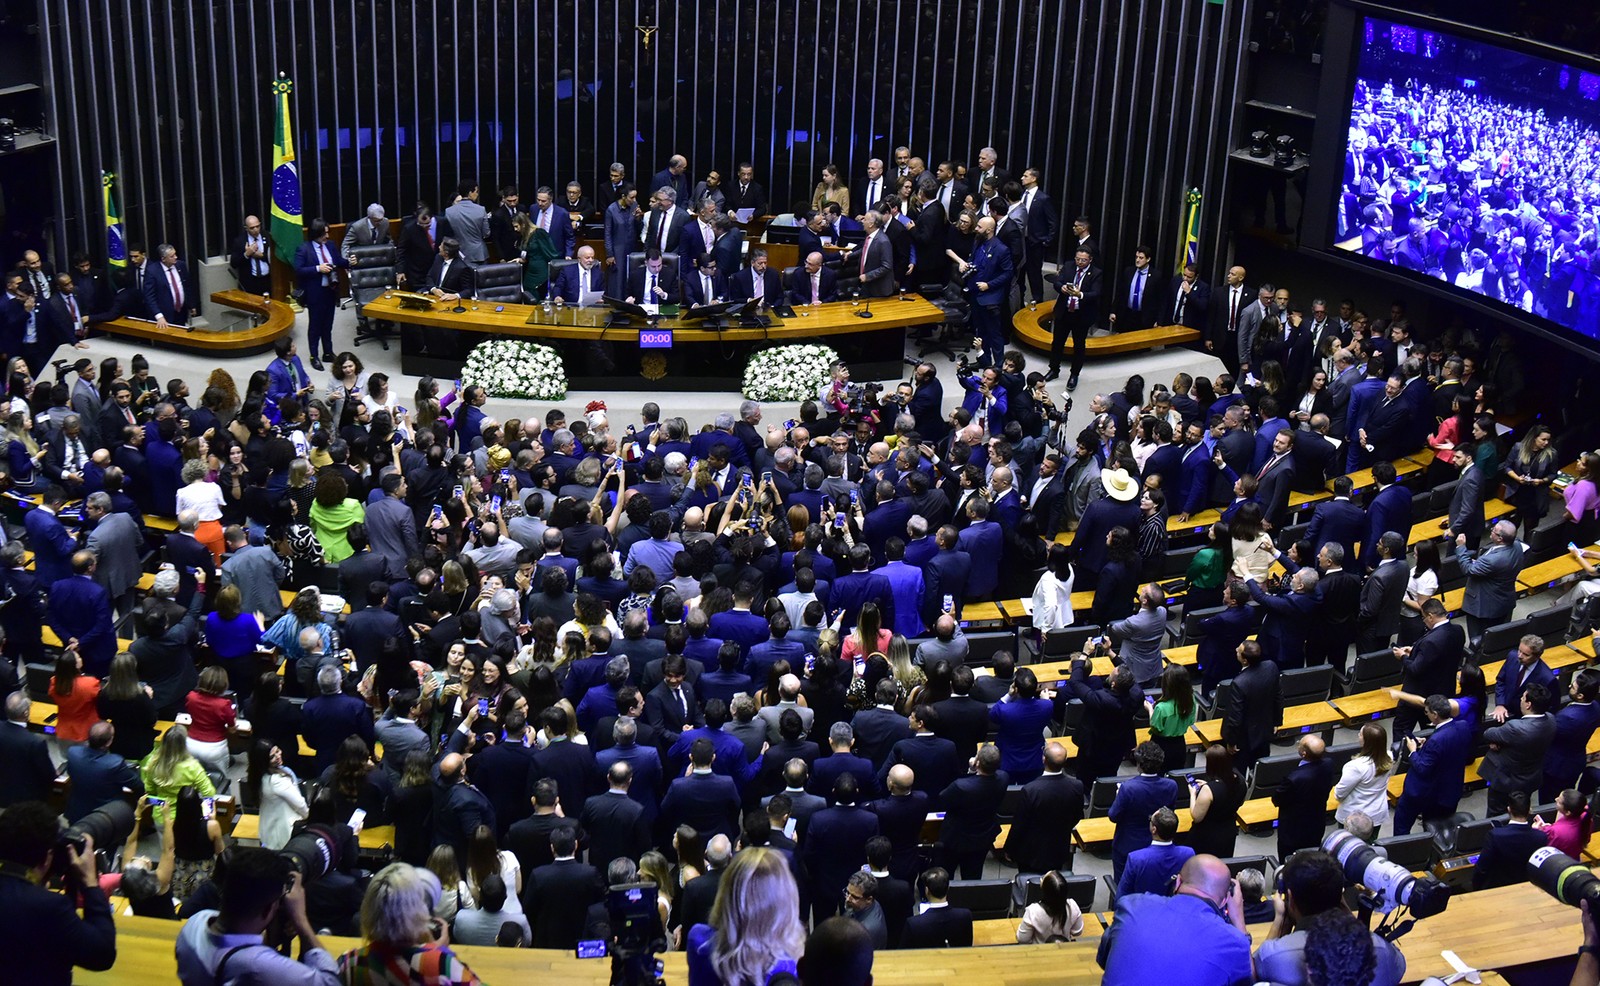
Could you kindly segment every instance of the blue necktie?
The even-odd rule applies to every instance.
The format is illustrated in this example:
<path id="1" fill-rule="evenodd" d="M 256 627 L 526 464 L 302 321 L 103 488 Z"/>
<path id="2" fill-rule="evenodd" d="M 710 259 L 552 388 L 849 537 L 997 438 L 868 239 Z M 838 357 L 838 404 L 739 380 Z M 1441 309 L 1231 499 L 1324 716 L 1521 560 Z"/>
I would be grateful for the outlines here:
<path id="1" fill-rule="evenodd" d="M 1133 279 L 1131 300 L 1130 307 L 1133 311 L 1139 311 L 1142 292 L 1142 284 L 1145 274 L 1143 270 L 1136 271 Z"/>

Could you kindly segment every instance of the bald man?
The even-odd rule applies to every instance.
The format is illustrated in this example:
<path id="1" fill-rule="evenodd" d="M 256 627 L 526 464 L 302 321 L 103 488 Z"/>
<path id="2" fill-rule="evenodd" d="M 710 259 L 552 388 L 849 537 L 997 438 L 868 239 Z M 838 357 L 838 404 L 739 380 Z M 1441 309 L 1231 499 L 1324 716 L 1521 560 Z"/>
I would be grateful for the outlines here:
<path id="1" fill-rule="evenodd" d="M 922 826 L 930 809 L 931 799 L 925 792 L 915 790 L 916 778 L 912 767 L 902 763 L 891 766 L 887 775 L 888 794 L 869 803 L 865 806 L 878 817 L 879 834 L 889 839 L 893 848 L 890 872 L 899 879 L 914 880 L 919 865 L 918 848 Z"/>
<path id="2" fill-rule="evenodd" d="M 1280 859 L 1285 859 L 1296 850 L 1320 846 L 1325 826 L 1326 803 L 1335 781 L 1335 772 L 1331 763 L 1325 757 L 1325 744 L 1319 736 L 1311 735 L 1302 738 L 1297 746 L 1300 762 L 1286 777 L 1273 796 L 1273 802 L 1279 809 L 1277 848 Z"/>
<path id="3" fill-rule="evenodd" d="M 264 233 L 261 221 L 257 216 L 249 215 L 244 218 L 242 231 L 232 240 L 229 257 L 229 264 L 235 274 L 241 289 L 253 294 L 267 294 L 270 290 L 270 268 L 271 246 Z"/>
<path id="4" fill-rule="evenodd" d="M 786 277 L 785 286 L 792 306 L 810 305 L 837 300 L 837 284 L 838 276 L 835 271 L 823 267 L 823 253 L 813 251 L 806 256 L 803 266 L 795 269 Z"/>
<path id="5" fill-rule="evenodd" d="M 1084 786 L 1076 777 L 1065 771 L 1067 752 L 1062 743 L 1050 742 L 1045 746 L 1043 774 L 1022 786 L 1022 799 L 1015 812 L 1011 828 L 1003 852 L 1022 873 L 1044 873 L 1054 870 L 1070 870 L 1072 866 L 1072 833 L 1084 814 Z"/>
<path id="6" fill-rule="evenodd" d="M 1206 349 L 1218 357 L 1232 374 L 1238 375 L 1240 367 L 1238 338 L 1241 318 L 1257 298 L 1255 291 L 1245 285 L 1246 269 L 1236 265 L 1227 270 L 1225 286 L 1220 290 L 1220 303 L 1211 305 L 1212 323 L 1210 334 L 1205 343 Z"/>
<path id="7" fill-rule="evenodd" d="M 458 753 L 451 752 L 441 759 L 437 765 L 435 782 L 434 843 L 451 845 L 455 848 L 458 858 L 466 858 L 467 844 L 479 825 L 487 825 L 491 831 L 497 831 L 494 809 L 485 794 L 466 781 L 465 758 Z M 469 730 L 478 717 L 477 705 L 470 705 L 463 727 Z M 450 738 L 452 749 L 465 741 L 466 735 L 458 729 Z"/>
<path id="8" fill-rule="evenodd" d="M 1157 981 L 1187 984 L 1231 984 L 1252 982 L 1251 939 L 1245 927 L 1243 897 L 1227 866 L 1215 856 L 1201 854 L 1190 858 L 1180 870 L 1173 895 L 1131 894 L 1118 898 L 1113 922 L 1101 939 L 1096 960 L 1105 971 L 1104 986 L 1140 986 Z M 1183 943 L 1180 950 L 1173 943 L 1180 936 Z M 1181 956 L 1181 962 L 1174 964 L 1174 956 Z"/>

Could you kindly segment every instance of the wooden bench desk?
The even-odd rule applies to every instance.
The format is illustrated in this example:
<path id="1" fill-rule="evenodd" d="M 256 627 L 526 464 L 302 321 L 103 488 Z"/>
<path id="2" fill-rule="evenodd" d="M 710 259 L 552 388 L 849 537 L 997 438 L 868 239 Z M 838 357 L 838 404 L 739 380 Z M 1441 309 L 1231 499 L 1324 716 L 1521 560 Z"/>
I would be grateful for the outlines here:
<path id="1" fill-rule="evenodd" d="M 1106 815 L 1081 820 L 1074 831 L 1074 840 L 1080 849 L 1109 844 L 1115 833 L 1115 824 Z M 1192 811 L 1188 807 L 1175 810 L 1179 823 L 1179 832 L 1187 832 L 1193 825 Z"/>
<path id="2" fill-rule="evenodd" d="M 1328 703 L 1345 716 L 1346 724 L 1352 728 L 1359 728 L 1364 722 L 1385 717 L 1395 712 L 1399 705 L 1398 700 L 1389 695 L 1389 689 L 1376 690 L 1331 698 Z"/>
<path id="3" fill-rule="evenodd" d="M 1107 356 L 1161 349 L 1167 346 L 1192 344 L 1200 341 L 1202 335 L 1198 330 L 1178 325 L 1089 336 L 1084 346 L 1086 356 Z M 1035 306 L 1021 308 L 1013 315 L 1013 325 L 1017 339 L 1037 350 L 1048 352 L 1052 349 L 1052 322 L 1056 300 L 1047 300 Z M 1075 348 L 1075 342 L 1069 337 L 1063 351 L 1070 354 Z"/>
<path id="4" fill-rule="evenodd" d="M 1554 558 L 1525 568 L 1517 575 L 1518 595 L 1537 592 L 1553 587 L 1562 580 L 1582 573 L 1583 569 L 1577 560 L 1567 551 L 1563 549 L 1562 553 Z M 1600 551 L 1600 544 L 1590 544 L 1585 547 L 1589 551 Z"/>
<path id="5" fill-rule="evenodd" d="M 1265 797 L 1248 800 L 1242 803 L 1236 814 L 1237 822 L 1241 828 L 1247 831 L 1261 827 L 1275 825 L 1278 819 L 1279 810 L 1270 797 Z M 1325 808 L 1326 812 L 1331 814 L 1338 806 L 1338 801 L 1330 792 Z"/>

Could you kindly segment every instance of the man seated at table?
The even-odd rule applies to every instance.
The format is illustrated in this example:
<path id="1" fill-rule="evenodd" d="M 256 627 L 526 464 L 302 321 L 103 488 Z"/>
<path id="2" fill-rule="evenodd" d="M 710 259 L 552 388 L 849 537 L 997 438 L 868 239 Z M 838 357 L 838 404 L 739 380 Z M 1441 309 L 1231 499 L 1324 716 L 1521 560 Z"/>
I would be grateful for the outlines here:
<path id="1" fill-rule="evenodd" d="M 582 246 L 577 249 L 576 263 L 562 267 L 555 280 L 555 295 L 568 304 L 582 306 L 597 304 L 605 293 L 605 275 L 592 247 Z"/>
<path id="2" fill-rule="evenodd" d="M 438 254 L 430 269 L 425 282 L 420 289 L 445 301 L 454 301 L 473 298 L 474 294 L 474 279 L 471 264 L 460 256 L 460 243 L 455 237 L 445 237 L 439 242 Z"/>
<path id="3" fill-rule="evenodd" d="M 769 267 L 767 252 L 761 248 L 751 250 L 749 266 L 733 274 L 730 278 L 728 300 L 733 301 L 749 300 L 769 306 L 781 304 L 784 299 L 781 276 Z"/>
<path id="4" fill-rule="evenodd" d="M 630 303 L 644 305 L 678 304 L 681 299 L 679 279 L 675 264 L 666 264 L 660 251 L 654 247 L 646 251 L 644 264 L 630 272 L 628 280 L 628 295 L 625 300 Z"/>
<path id="5" fill-rule="evenodd" d="M 728 290 L 726 278 L 719 272 L 719 265 L 715 257 L 707 253 L 702 255 L 697 266 L 685 271 L 682 287 L 685 303 L 692 307 L 719 303 L 727 298 Z"/>
<path id="6" fill-rule="evenodd" d="M 823 265 L 823 255 L 819 252 L 812 252 L 806 256 L 803 266 L 795 269 L 786 280 L 786 286 L 791 304 L 804 305 L 837 300 L 837 273 Z"/>

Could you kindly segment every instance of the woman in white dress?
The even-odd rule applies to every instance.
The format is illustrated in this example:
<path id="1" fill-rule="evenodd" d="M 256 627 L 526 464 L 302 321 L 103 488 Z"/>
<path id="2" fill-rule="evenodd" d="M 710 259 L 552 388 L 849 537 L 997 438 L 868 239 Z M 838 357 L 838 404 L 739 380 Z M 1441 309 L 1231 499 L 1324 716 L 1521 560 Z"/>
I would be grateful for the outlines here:
<path id="1" fill-rule="evenodd" d="M 1052 543 L 1048 551 L 1046 568 L 1037 583 L 1032 596 L 1031 611 L 1033 625 L 1041 634 L 1068 627 L 1074 622 L 1074 612 L 1071 599 L 1073 588 L 1073 574 L 1070 562 L 1071 549 L 1066 545 Z"/>
<path id="2" fill-rule="evenodd" d="M 1359 812 L 1366 814 L 1377 831 L 1389 817 L 1387 784 L 1394 763 L 1389 753 L 1388 738 L 1384 727 L 1378 723 L 1368 723 L 1361 728 L 1361 752 L 1346 763 L 1333 792 L 1339 803 L 1335 815 L 1336 821 L 1342 824 L 1352 813 Z"/>
<path id="3" fill-rule="evenodd" d="M 499 850 L 493 831 L 486 825 L 480 825 L 470 837 L 467 851 L 468 861 L 466 879 L 473 896 L 480 899 L 483 881 L 492 875 L 501 876 L 507 891 L 503 912 L 521 914 L 523 910 L 520 898 L 523 878 L 517 858 L 510 850 Z"/>
<path id="4" fill-rule="evenodd" d="M 295 774 L 283 765 L 281 750 L 268 740 L 259 740 L 250 752 L 246 782 L 247 788 L 255 792 L 259 814 L 259 839 L 262 847 L 273 850 L 281 849 L 289 840 L 293 824 L 308 817 L 308 806 L 299 788 Z"/>
<path id="5" fill-rule="evenodd" d="M 1019 944 L 1071 941 L 1082 935 L 1084 923 L 1083 916 L 1077 903 L 1067 894 L 1065 880 L 1058 871 L 1051 871 L 1042 877 L 1040 887 L 1040 900 L 1027 906 L 1015 936 Z"/>

